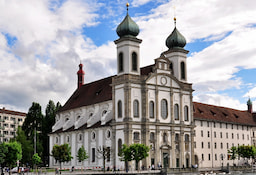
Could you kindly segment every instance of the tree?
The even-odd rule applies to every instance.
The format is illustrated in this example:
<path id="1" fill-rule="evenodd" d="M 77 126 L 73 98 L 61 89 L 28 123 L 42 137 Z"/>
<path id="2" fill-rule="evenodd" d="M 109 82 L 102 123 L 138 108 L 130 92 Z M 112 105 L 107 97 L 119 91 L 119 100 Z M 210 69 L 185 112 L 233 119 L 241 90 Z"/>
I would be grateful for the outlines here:
<path id="1" fill-rule="evenodd" d="M 143 144 L 135 143 L 129 146 L 128 146 L 124 144 L 119 154 L 119 156 L 122 158 L 119 160 L 124 161 L 125 161 L 126 171 L 128 170 L 128 161 L 130 161 L 135 160 L 136 166 L 136 170 L 138 170 L 138 165 L 139 161 L 145 158 L 149 155 L 148 153 L 150 149 L 149 147 Z"/>
<path id="2" fill-rule="evenodd" d="M 1 170 L 1 175 L 4 175 L 3 170 L 4 165 L 6 156 L 6 154 L 8 150 L 5 144 L 6 143 L 1 143 L 0 146 L 0 167 L 2 167 Z"/>
<path id="3" fill-rule="evenodd" d="M 237 154 L 237 147 L 233 146 L 228 150 L 228 153 L 230 157 L 231 160 L 233 160 L 233 165 L 234 163 L 235 158 L 236 160 Z"/>
<path id="4" fill-rule="evenodd" d="M 87 154 L 86 149 L 85 151 L 83 144 L 79 149 L 77 155 L 77 159 L 78 157 L 79 162 L 83 162 L 85 160 L 89 157 Z"/>
<path id="5" fill-rule="evenodd" d="M 130 144 L 130 148 L 132 159 L 133 160 L 135 160 L 136 166 L 136 170 L 138 170 L 138 165 L 139 161 L 147 157 L 148 157 L 149 154 L 148 153 L 150 149 L 149 147 L 143 144 L 136 143 L 131 145 Z"/>
<path id="6" fill-rule="evenodd" d="M 49 138 L 48 134 L 52 131 L 52 126 L 54 125 L 55 121 L 56 114 L 59 109 L 61 106 L 62 105 L 58 102 L 55 107 L 55 105 L 53 101 L 51 100 L 50 99 L 46 107 L 45 112 L 45 117 L 43 117 L 42 127 L 42 131 L 43 149 L 44 147 L 42 157 L 45 165 L 49 163 Z"/>
<path id="7" fill-rule="evenodd" d="M 41 107 L 39 103 L 33 102 L 31 107 L 30 107 L 25 119 L 25 120 L 22 126 L 22 129 L 29 140 L 34 140 L 34 144 L 33 142 L 34 148 L 34 155 L 37 151 L 40 154 L 42 154 L 43 149 L 42 142 L 42 122 L 43 116 L 41 111 Z M 30 154 L 33 155 L 33 153 Z"/>
<path id="8" fill-rule="evenodd" d="M 67 144 L 63 144 L 61 145 L 54 145 L 52 150 L 51 155 L 52 156 L 60 163 L 60 171 L 61 169 L 61 163 L 64 162 L 69 162 L 73 157 L 71 155 L 71 147 Z"/>
<path id="9" fill-rule="evenodd" d="M 18 160 L 21 160 L 22 156 L 22 151 L 21 144 L 15 141 L 13 142 L 6 143 L 7 153 L 5 155 L 5 162 L 6 164 L 9 168 L 10 169 L 15 165 Z M 10 172 L 9 173 L 10 175 Z"/>
<path id="10" fill-rule="evenodd" d="M 122 148 L 118 154 L 118 155 L 120 158 L 120 160 L 125 162 L 125 167 L 127 173 L 128 171 L 128 162 L 132 160 L 131 153 L 130 155 L 131 150 L 130 152 L 130 147 L 125 144 L 124 145 L 123 143 Z"/>
<path id="11" fill-rule="evenodd" d="M 38 156 L 38 153 L 35 153 L 32 157 L 32 161 L 35 166 L 36 166 L 36 171 L 37 169 L 37 165 L 41 163 L 42 161 L 40 156 Z"/>
<path id="12" fill-rule="evenodd" d="M 106 159 L 110 159 L 110 147 L 103 146 L 99 146 L 101 147 L 98 147 L 97 151 L 100 156 L 98 156 L 103 158 L 103 170 L 105 173 L 105 165 Z"/>
<path id="13" fill-rule="evenodd" d="M 23 131 L 21 127 L 18 127 L 17 134 L 16 138 L 14 139 L 21 144 L 22 148 L 22 156 L 21 163 L 26 164 L 26 163 L 30 162 L 32 156 L 33 148 L 32 142 L 29 140 L 27 138 L 24 131 Z"/>

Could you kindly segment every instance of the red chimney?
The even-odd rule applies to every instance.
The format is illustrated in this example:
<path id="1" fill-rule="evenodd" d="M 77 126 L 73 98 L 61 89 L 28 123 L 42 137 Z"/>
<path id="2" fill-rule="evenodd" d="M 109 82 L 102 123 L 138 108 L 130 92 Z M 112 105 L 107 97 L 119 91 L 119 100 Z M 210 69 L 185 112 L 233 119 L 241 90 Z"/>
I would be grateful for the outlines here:
<path id="1" fill-rule="evenodd" d="M 83 70 L 83 64 L 80 63 L 79 66 L 79 71 L 77 72 L 78 82 L 78 88 L 77 86 L 78 90 L 84 83 L 84 74 L 85 74 Z"/>

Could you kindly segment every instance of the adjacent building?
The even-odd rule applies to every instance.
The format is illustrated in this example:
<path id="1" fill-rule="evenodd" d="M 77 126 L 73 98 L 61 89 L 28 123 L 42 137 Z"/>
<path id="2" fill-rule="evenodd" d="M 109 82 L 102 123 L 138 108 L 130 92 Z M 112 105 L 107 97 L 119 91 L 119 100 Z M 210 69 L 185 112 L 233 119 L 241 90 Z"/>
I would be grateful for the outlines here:
<path id="1" fill-rule="evenodd" d="M 256 121 L 255 114 L 252 113 L 252 105 L 249 99 L 248 102 L 248 110 L 244 111 L 223 107 L 205 104 L 194 102 L 194 107 L 195 133 L 196 133 L 195 140 L 195 163 L 202 167 L 214 168 L 224 166 L 236 164 L 237 165 L 242 165 L 251 160 L 240 158 L 234 161 L 230 159 L 230 154 L 228 154 L 228 150 L 233 146 L 250 145 L 255 145 L 255 135 Z"/>
<path id="2" fill-rule="evenodd" d="M 4 108 L 0 109 L 0 143 L 3 142 L 7 142 L 11 139 L 10 138 L 16 137 L 15 136 L 18 126 L 22 126 L 23 123 L 25 119 L 26 115 L 26 113 L 16 111 L 8 110 L 3 107 Z"/>

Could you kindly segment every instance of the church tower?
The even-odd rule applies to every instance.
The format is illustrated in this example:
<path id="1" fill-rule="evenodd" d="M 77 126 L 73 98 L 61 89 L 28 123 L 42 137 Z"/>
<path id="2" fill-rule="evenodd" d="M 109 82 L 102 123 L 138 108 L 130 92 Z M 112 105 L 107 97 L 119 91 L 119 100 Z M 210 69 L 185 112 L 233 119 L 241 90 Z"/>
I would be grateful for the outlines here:
<path id="1" fill-rule="evenodd" d="M 186 61 L 187 55 L 189 51 L 185 50 L 184 48 L 186 44 L 186 40 L 184 36 L 180 33 L 176 27 L 176 18 L 174 18 L 175 27 L 171 34 L 170 34 L 166 40 L 166 45 L 168 48 L 169 49 L 165 52 L 164 53 L 167 58 L 171 61 L 170 66 L 171 71 L 172 73 L 179 81 L 187 83 L 187 66 Z"/>
<path id="2" fill-rule="evenodd" d="M 84 74 L 85 74 L 83 70 L 83 64 L 80 63 L 79 65 L 79 69 L 77 73 L 78 82 L 76 83 L 78 83 L 77 86 L 78 84 L 77 88 L 79 89 L 84 83 Z"/>
<path id="3" fill-rule="evenodd" d="M 139 28 L 137 24 L 132 20 L 128 13 L 128 11 L 129 3 L 126 4 L 127 8 L 127 12 L 126 16 L 123 21 L 119 24 L 116 30 L 117 33 L 120 38 L 114 41 L 117 46 L 117 75 L 128 74 L 140 75 L 140 50 L 139 45 L 143 41 L 135 37 L 139 34 Z"/>

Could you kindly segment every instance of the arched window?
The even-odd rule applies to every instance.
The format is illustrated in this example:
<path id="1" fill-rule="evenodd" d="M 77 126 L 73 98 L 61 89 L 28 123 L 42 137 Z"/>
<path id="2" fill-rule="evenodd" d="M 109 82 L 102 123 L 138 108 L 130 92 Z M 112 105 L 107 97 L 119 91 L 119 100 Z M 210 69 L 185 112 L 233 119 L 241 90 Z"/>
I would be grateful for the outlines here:
<path id="1" fill-rule="evenodd" d="M 175 120 L 179 120 L 179 108 L 178 104 L 175 104 L 174 107 L 174 118 Z"/>
<path id="2" fill-rule="evenodd" d="M 133 109 L 134 117 L 138 118 L 139 116 L 139 104 L 138 100 L 134 100 L 133 105 Z"/>
<path id="3" fill-rule="evenodd" d="M 122 118 L 122 103 L 119 99 L 118 104 L 118 118 Z"/>
<path id="4" fill-rule="evenodd" d="M 154 142 L 153 141 L 155 140 L 155 136 L 154 132 L 150 132 L 150 141 Z"/>
<path id="5" fill-rule="evenodd" d="M 120 72 L 124 71 L 123 68 L 123 53 L 121 52 L 119 53 L 118 62 L 118 71 Z"/>
<path id="6" fill-rule="evenodd" d="M 163 99 L 161 101 L 161 115 L 163 119 L 166 119 L 168 114 L 168 107 L 167 100 Z"/>
<path id="7" fill-rule="evenodd" d="M 187 134 L 185 134 L 185 142 L 189 142 L 189 135 Z"/>
<path id="8" fill-rule="evenodd" d="M 137 68 L 138 70 L 137 65 L 138 65 L 137 63 L 138 59 L 137 61 L 137 55 L 134 51 L 132 54 L 132 71 L 138 71 Z"/>
<path id="9" fill-rule="evenodd" d="M 173 63 L 171 62 L 169 66 L 171 73 L 172 75 L 173 73 Z"/>
<path id="10" fill-rule="evenodd" d="M 152 101 L 150 101 L 149 106 L 149 116 L 150 118 L 154 118 L 154 102 Z"/>
<path id="11" fill-rule="evenodd" d="M 185 106 L 184 109 L 184 120 L 187 121 L 189 120 L 189 111 L 188 113 L 189 109 L 188 111 L 188 106 Z"/>
<path id="12" fill-rule="evenodd" d="M 122 147 L 122 140 L 120 139 L 118 139 L 118 155 L 121 151 Z"/>
<path id="13" fill-rule="evenodd" d="M 185 74 L 185 63 L 183 62 L 182 61 L 180 67 L 181 65 L 181 79 L 185 79 L 184 80 L 186 79 Z"/>

